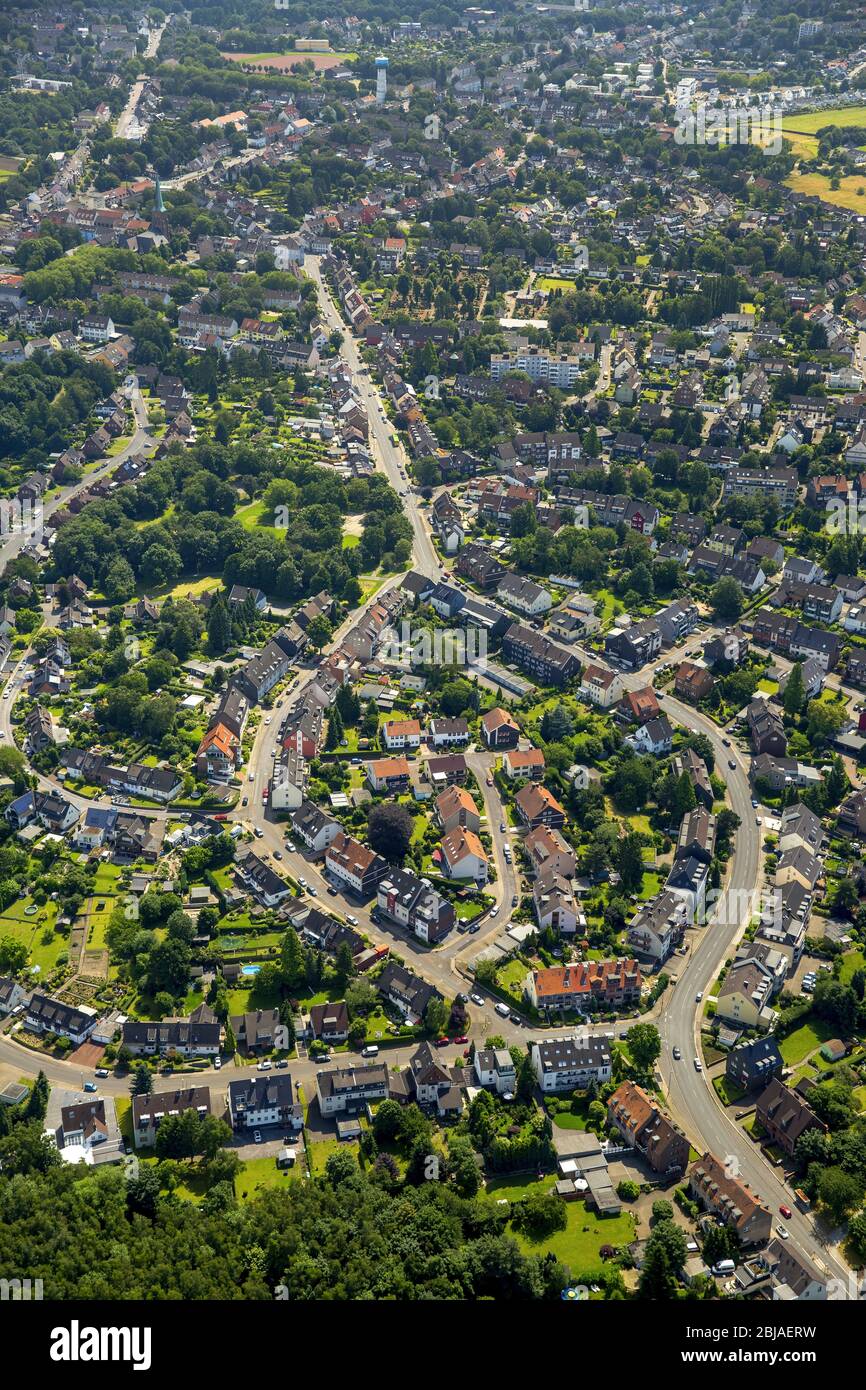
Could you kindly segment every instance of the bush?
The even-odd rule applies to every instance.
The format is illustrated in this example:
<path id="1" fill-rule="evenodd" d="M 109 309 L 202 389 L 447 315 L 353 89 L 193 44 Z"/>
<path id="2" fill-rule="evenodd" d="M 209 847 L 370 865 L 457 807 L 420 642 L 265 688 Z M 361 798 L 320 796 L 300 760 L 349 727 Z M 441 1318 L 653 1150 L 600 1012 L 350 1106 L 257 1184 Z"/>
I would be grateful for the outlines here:
<path id="1" fill-rule="evenodd" d="M 624 1179 L 620 1181 L 617 1187 L 617 1195 L 624 1201 L 634 1201 L 640 1196 L 640 1184 L 631 1180 Z"/>

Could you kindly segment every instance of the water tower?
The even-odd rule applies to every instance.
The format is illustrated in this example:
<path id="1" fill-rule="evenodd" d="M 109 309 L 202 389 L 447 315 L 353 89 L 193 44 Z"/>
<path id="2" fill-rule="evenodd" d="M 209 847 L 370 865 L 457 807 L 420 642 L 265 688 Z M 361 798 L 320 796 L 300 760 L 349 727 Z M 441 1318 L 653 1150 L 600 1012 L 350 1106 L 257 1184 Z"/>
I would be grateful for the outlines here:
<path id="1" fill-rule="evenodd" d="M 376 71 L 376 100 L 377 104 L 384 104 L 386 99 L 387 89 L 388 58 L 384 56 L 380 56 L 375 59 Z"/>

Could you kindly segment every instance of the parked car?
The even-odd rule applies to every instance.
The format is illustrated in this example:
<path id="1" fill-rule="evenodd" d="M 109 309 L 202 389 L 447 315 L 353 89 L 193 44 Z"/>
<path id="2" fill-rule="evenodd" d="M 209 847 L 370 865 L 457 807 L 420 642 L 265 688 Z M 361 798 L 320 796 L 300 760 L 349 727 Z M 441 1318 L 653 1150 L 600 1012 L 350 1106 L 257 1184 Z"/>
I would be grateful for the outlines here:
<path id="1" fill-rule="evenodd" d="M 104 1068 L 97 1068 L 94 1075 L 98 1078 L 106 1078 L 110 1075 L 108 1069 Z"/>
<path id="2" fill-rule="evenodd" d="M 702 991 L 697 991 L 695 998 L 695 1002 L 698 1003 L 702 1002 L 703 993 Z"/>
<path id="3" fill-rule="evenodd" d="M 271 1061 L 267 1059 L 262 1059 L 257 1065 L 257 1070 L 264 1072 L 272 1069 L 272 1065 Z"/>
<path id="4" fill-rule="evenodd" d="M 469 934 L 477 934 L 480 930 L 480 923 L 475 922 L 470 925 L 469 930 Z"/>
<path id="5" fill-rule="evenodd" d="M 457 1045 L 465 1045 L 469 1040 L 467 1035 L 461 1035 L 454 1038 L 454 1043 Z"/>
<path id="6" fill-rule="evenodd" d="M 284 1058 L 278 1060 L 275 1065 L 279 1069 L 286 1069 L 288 1066 L 288 1060 Z"/>
<path id="7" fill-rule="evenodd" d="M 262 1143 L 262 1136 L 260 1130 L 255 1130 L 253 1137 L 256 1144 Z"/>
<path id="8" fill-rule="evenodd" d="M 242 797 L 242 806 L 246 807 L 248 804 L 248 800 L 249 800 L 247 796 Z"/>
<path id="9" fill-rule="evenodd" d="M 471 1002 L 480 1007 L 485 1006 L 485 1000 L 478 992 L 473 992 L 470 996 Z"/>
<path id="10" fill-rule="evenodd" d="M 214 1068 L 218 1070 L 221 1069 L 222 1064 L 221 1060 L 218 1056 L 214 1061 Z"/>
<path id="11" fill-rule="evenodd" d="M 436 1039 L 436 1046 L 441 1048 L 442 1047 L 449 1045 L 450 1039 L 446 1036 L 441 1036 Z"/>
<path id="12" fill-rule="evenodd" d="M 89 1081 L 84 1083 L 84 1087 L 83 1088 L 85 1092 L 97 1092 L 97 1087 L 95 1082 Z"/>
<path id="13" fill-rule="evenodd" d="M 698 1072 L 702 1072 L 702 1062 L 696 1055 L 693 1060 L 694 1069 Z"/>
<path id="14" fill-rule="evenodd" d="M 362 1057 L 374 1057 L 378 1055 L 379 1049 L 377 1044 L 367 1044 L 362 1050 Z"/>
<path id="15" fill-rule="evenodd" d="M 512 896 L 511 904 L 513 908 L 514 907 L 518 906 L 519 902 L 519 895 L 515 893 Z"/>

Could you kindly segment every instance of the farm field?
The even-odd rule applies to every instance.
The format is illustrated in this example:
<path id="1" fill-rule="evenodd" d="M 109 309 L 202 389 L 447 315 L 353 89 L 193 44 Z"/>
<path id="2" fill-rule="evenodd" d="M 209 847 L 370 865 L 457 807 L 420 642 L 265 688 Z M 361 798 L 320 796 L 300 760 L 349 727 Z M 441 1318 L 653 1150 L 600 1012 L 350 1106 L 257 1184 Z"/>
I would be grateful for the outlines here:
<path id="1" fill-rule="evenodd" d="M 853 211 L 866 212 L 866 174 L 851 176 L 840 179 L 838 189 L 830 188 L 830 179 L 825 175 L 818 173 L 792 173 L 786 181 L 786 185 L 794 191 L 819 198 L 827 203 Z"/>

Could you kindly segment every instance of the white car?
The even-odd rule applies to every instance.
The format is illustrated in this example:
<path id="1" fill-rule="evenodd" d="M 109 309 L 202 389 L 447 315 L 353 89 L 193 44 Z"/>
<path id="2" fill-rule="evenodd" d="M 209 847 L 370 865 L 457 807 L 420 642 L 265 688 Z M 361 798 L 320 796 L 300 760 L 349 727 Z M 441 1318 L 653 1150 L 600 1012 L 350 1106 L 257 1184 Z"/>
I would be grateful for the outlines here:
<path id="1" fill-rule="evenodd" d="M 264 1072 L 272 1069 L 272 1064 L 270 1060 L 264 1059 L 257 1064 L 257 1071 Z"/>
<path id="2" fill-rule="evenodd" d="M 221 1058 L 217 1057 L 214 1061 L 214 1069 L 221 1069 L 222 1063 Z"/>
<path id="3" fill-rule="evenodd" d="M 779 1224 L 776 1228 L 777 1235 L 783 1240 L 789 1240 L 789 1231 L 783 1225 Z"/>
<path id="4" fill-rule="evenodd" d="M 695 1002 L 698 1003 L 702 1002 L 703 993 L 702 991 L 698 991 L 695 997 Z"/>
<path id="5" fill-rule="evenodd" d="M 256 1144 L 262 1143 L 262 1136 L 260 1130 L 255 1130 L 253 1137 Z"/>
<path id="6" fill-rule="evenodd" d="M 477 993 L 471 993 L 470 999 L 476 1006 L 483 1007 L 485 1003 L 484 997 Z"/>
<path id="7" fill-rule="evenodd" d="M 693 1060 L 694 1069 L 698 1072 L 702 1072 L 702 1063 L 700 1059 L 696 1055 Z"/>
<path id="8" fill-rule="evenodd" d="M 499 910 L 499 906 L 495 904 L 490 910 L 490 916 L 493 917 L 497 915 Z"/>

